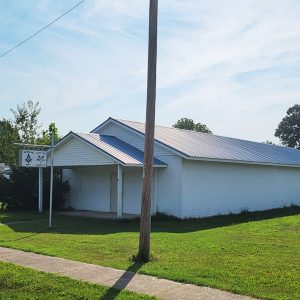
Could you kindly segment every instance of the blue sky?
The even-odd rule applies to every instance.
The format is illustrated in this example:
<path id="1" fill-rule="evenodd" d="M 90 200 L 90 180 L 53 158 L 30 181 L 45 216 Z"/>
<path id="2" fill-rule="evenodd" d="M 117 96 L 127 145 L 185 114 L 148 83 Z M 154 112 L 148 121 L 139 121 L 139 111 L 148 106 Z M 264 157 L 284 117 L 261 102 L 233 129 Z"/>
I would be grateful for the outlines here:
<path id="1" fill-rule="evenodd" d="M 213 0 L 209 1 L 189 0 L 159 0 L 158 49 L 157 98 L 157 124 L 169 126 L 184 116 L 206 124 L 216 134 L 259 141 L 276 140 L 273 133 L 289 106 L 300 102 L 300 0 Z M 41 102 L 41 121 L 45 127 L 54 120 L 62 134 L 72 131 L 89 131 L 110 116 L 144 122 L 145 118 L 148 17 L 148 0 L 87 0 L 81 6 L 24 45 L 0 59 L 0 117 L 11 118 L 10 109 L 28 99 Z M 57 0 L 16 0 L 12 1 L 0 0 L 0 53 L 4 52 L 54 19 L 78 2 L 74 0 L 63 1 Z"/>

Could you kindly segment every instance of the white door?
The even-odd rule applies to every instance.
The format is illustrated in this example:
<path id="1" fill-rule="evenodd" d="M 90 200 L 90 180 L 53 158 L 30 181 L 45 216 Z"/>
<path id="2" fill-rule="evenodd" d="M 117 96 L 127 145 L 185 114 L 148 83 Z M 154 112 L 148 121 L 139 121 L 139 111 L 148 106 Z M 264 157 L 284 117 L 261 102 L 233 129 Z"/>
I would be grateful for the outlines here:
<path id="1" fill-rule="evenodd" d="M 117 212 L 117 174 L 115 173 L 111 173 L 110 176 L 110 211 L 113 212 Z"/>

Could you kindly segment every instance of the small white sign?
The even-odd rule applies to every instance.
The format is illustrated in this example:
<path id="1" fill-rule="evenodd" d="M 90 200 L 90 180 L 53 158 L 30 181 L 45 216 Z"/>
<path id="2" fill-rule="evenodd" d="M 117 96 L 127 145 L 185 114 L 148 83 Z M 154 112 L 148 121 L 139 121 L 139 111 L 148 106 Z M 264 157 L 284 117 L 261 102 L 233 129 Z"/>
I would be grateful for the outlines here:
<path id="1" fill-rule="evenodd" d="M 45 151 L 24 150 L 23 151 L 22 149 L 21 156 L 21 166 L 24 167 L 47 167 L 47 152 Z"/>

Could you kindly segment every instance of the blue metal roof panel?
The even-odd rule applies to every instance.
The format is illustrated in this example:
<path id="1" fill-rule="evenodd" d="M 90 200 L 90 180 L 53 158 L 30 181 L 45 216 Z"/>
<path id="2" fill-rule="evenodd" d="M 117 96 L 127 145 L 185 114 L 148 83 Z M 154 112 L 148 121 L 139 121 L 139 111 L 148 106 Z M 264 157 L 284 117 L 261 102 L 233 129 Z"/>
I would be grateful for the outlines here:
<path id="1" fill-rule="evenodd" d="M 195 131 L 185 130 L 160 126 L 155 126 L 155 140 L 191 158 L 197 159 L 218 160 L 253 163 L 283 165 L 300 166 L 300 151 L 296 149 L 244 140 L 210 134 L 201 133 Z M 137 122 L 121 120 L 115 120 L 118 122 L 139 132 L 144 134 L 146 124 Z"/>
<path id="2" fill-rule="evenodd" d="M 114 136 L 102 135 L 91 133 L 75 133 L 79 136 L 86 141 L 107 153 L 121 162 L 128 165 L 143 165 L 144 157 L 144 153 L 140 150 L 136 148 L 121 140 Z M 165 166 L 168 165 L 161 161 L 154 157 L 154 166 Z"/>

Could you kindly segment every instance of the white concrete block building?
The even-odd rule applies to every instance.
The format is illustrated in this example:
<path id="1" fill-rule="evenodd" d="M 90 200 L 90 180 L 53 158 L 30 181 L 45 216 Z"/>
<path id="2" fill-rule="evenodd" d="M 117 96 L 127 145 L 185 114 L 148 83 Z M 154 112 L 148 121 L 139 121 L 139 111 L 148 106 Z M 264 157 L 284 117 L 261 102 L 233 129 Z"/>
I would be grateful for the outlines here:
<path id="1" fill-rule="evenodd" d="M 292 204 L 300 205 L 300 151 L 295 149 L 271 145 L 179 129 L 156 126 L 155 131 L 153 192 L 152 209 L 153 214 L 159 212 L 176 216 L 180 218 L 209 216 L 219 214 L 237 213 L 245 209 L 252 211 L 269 209 Z M 85 210 L 105 212 L 115 212 L 120 218 L 124 214 L 140 214 L 143 168 L 144 134 L 144 123 L 120 120 L 109 118 L 90 133 L 77 133 L 71 132 L 55 145 L 54 166 L 62 167 L 64 180 L 69 180 L 71 188 L 66 205 L 76 210 Z"/>

